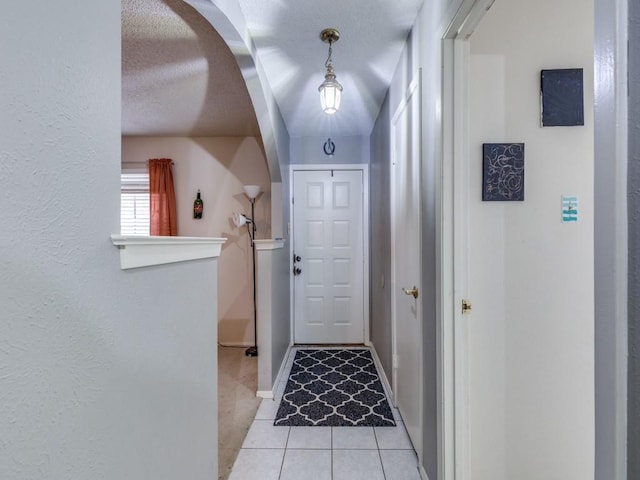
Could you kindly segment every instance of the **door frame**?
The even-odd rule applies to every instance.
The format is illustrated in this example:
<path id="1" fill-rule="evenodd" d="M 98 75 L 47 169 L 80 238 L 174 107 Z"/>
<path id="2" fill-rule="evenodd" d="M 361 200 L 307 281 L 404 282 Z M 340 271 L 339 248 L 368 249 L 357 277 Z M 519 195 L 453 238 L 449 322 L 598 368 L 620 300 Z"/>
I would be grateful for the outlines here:
<path id="1" fill-rule="evenodd" d="M 413 76 L 392 116 L 391 125 L 390 188 L 391 262 L 391 332 L 392 354 L 392 384 L 393 400 L 397 407 L 397 379 L 398 359 L 397 342 L 397 321 L 396 310 L 400 295 L 396 269 L 397 265 L 397 245 L 396 210 L 397 206 L 396 171 L 393 165 L 396 160 L 397 147 L 396 142 L 396 125 L 398 120 L 412 100 L 413 96 L 417 94 L 417 113 L 420 123 L 422 122 L 422 93 L 421 69 L 417 69 Z M 414 445 L 420 464 L 423 456 L 422 440 L 424 425 L 424 418 L 422 405 L 423 401 L 423 374 L 422 363 L 420 363 L 418 379 L 419 384 L 418 389 L 420 393 L 418 400 L 420 406 L 419 421 L 419 445 Z M 422 358 L 424 349 L 422 338 L 423 334 L 423 309 L 422 296 L 418 295 L 416 302 L 416 314 L 419 324 L 419 347 L 418 358 Z M 419 185 L 420 195 L 418 210 L 418 224 L 419 238 L 422 238 L 422 184 Z M 419 159 L 418 164 L 420 170 L 422 165 L 422 143 L 420 137 L 417 142 Z M 417 280 L 420 291 L 423 285 L 423 272 L 420 266 Z M 418 249 L 416 261 L 418 265 L 422 266 L 422 250 Z M 421 138 L 421 123 L 418 127 L 418 134 Z"/>
<path id="2" fill-rule="evenodd" d="M 303 165 L 289 165 L 289 204 L 290 208 L 289 217 L 289 227 L 287 231 L 287 235 L 291 241 L 289 242 L 290 250 L 290 270 L 294 267 L 292 262 L 294 250 L 294 211 L 293 207 L 294 189 L 294 171 L 361 171 L 363 176 L 363 196 L 362 200 L 363 214 L 363 303 L 364 326 L 363 339 L 364 345 L 370 346 L 370 225 L 369 218 L 370 214 L 369 195 L 369 165 L 365 164 L 305 164 Z M 294 303 L 295 299 L 294 278 L 291 274 L 290 279 L 290 344 L 294 346 L 295 312 Z"/>
<path id="3" fill-rule="evenodd" d="M 469 152 L 469 65 L 470 59 L 469 38 L 495 0 L 463 0 L 456 14 L 442 36 L 443 73 L 442 84 L 442 145 L 441 246 L 441 281 L 440 300 L 442 308 L 442 320 L 440 337 L 441 347 L 441 372 L 439 414 L 442 424 L 439 442 L 442 466 L 439 470 L 439 478 L 447 480 L 465 480 L 469 478 L 469 385 L 468 318 L 462 314 L 462 302 L 468 290 L 468 214 L 469 208 L 468 187 L 468 173 L 465 168 L 465 159 Z"/>

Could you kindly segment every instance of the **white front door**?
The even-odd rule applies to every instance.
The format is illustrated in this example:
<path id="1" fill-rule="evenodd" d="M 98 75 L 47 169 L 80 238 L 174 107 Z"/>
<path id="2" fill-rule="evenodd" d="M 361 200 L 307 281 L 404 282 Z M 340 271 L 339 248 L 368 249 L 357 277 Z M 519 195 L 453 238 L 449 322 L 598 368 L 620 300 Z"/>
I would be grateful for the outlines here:
<path id="1" fill-rule="evenodd" d="M 419 74 L 409 88 L 393 119 L 393 153 L 391 169 L 392 214 L 392 308 L 394 336 L 394 360 L 395 368 L 393 377 L 395 400 L 416 452 L 422 452 L 422 371 L 421 278 L 421 254 L 420 158 L 421 128 Z"/>
<path id="2" fill-rule="evenodd" d="M 294 269 L 299 269 L 294 272 L 294 342 L 300 344 L 364 343 L 364 235 L 363 170 L 324 170 L 320 171 L 293 171 L 293 231 Z"/>

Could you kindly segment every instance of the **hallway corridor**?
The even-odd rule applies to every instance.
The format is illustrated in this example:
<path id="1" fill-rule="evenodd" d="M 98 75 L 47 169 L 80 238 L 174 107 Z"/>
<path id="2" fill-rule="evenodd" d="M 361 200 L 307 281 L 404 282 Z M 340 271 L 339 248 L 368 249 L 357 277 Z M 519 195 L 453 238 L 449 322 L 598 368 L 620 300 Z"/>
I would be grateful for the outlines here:
<path id="1" fill-rule="evenodd" d="M 297 349 L 291 348 L 284 375 L 276 390 L 274 400 L 263 399 L 232 469 L 230 480 L 298 480 L 303 479 L 326 480 L 420 480 L 416 456 L 397 409 L 392 408 L 397 427 L 280 427 L 273 424 L 292 364 Z"/>

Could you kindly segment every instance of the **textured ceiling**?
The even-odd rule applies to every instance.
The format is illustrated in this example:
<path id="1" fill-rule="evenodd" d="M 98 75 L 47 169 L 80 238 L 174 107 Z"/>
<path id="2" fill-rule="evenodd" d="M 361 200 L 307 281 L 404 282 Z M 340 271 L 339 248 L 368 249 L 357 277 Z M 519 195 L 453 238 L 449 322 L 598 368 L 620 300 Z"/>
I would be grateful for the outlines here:
<path id="1" fill-rule="evenodd" d="M 369 135 L 375 121 L 408 34 L 423 0 L 255 0 L 237 0 L 245 16 L 249 32 L 254 41 L 268 80 L 291 136 L 324 135 Z M 123 72 L 123 135 L 259 136 L 255 114 L 238 66 L 228 48 L 206 20 L 181 0 L 122 0 Z M 324 66 L 329 46 L 319 40 L 319 32 L 326 27 L 338 28 L 342 38 L 333 46 L 333 62 L 338 80 L 344 88 L 340 111 L 331 117 L 321 111 L 317 88 L 324 78 Z"/>
<path id="2" fill-rule="evenodd" d="M 195 10 L 181 0 L 122 0 L 122 135 L 179 136 L 260 136 L 259 130 L 252 104 L 239 68 L 229 48 L 208 22 Z"/>

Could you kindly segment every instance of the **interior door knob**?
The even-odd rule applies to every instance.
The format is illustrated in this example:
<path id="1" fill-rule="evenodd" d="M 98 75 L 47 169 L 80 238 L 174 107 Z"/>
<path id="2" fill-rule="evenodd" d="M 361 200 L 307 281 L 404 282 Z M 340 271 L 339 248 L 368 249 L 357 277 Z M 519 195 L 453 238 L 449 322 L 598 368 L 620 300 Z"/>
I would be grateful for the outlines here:
<path id="1" fill-rule="evenodd" d="M 301 274 L 302 272 L 301 268 L 297 267 L 294 267 L 293 270 L 293 274 L 296 275 L 296 276 Z"/>
<path id="2" fill-rule="evenodd" d="M 416 286 L 412 286 L 414 287 L 410 289 L 402 288 L 403 292 L 407 295 L 410 295 L 417 299 L 419 294 L 418 288 Z"/>

